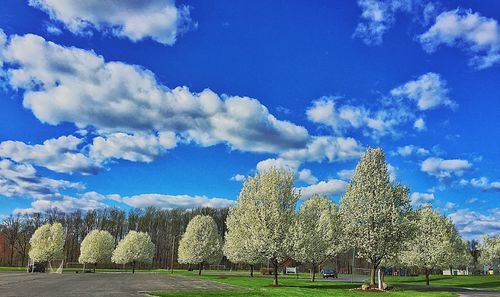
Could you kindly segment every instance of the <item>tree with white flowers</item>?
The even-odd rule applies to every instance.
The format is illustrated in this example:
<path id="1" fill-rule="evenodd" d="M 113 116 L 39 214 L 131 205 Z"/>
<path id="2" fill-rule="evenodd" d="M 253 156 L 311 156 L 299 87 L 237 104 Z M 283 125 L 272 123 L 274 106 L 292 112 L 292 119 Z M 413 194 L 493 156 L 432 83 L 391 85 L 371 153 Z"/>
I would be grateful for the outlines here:
<path id="1" fill-rule="evenodd" d="M 222 240 L 220 234 L 219 236 L 217 225 L 212 217 L 208 215 L 196 215 L 188 224 L 186 230 L 179 243 L 178 254 L 178 259 L 179 263 L 190 264 L 195 264 L 199 265 L 199 276 L 201 273 L 203 264 L 208 263 L 217 263 L 221 260 L 222 252 Z"/>
<path id="2" fill-rule="evenodd" d="M 149 234 L 144 232 L 130 231 L 118 244 L 115 250 L 114 249 L 111 260 L 115 263 L 120 264 L 133 263 L 133 268 L 132 272 L 135 273 L 135 269 L 136 263 L 152 263 L 153 258 L 155 250 L 155 246 L 150 237 Z"/>
<path id="3" fill-rule="evenodd" d="M 500 265 L 500 236 L 495 236 L 491 237 L 487 235 L 483 237 L 483 243 L 481 244 L 480 251 L 481 251 L 480 260 L 481 263 L 490 267 L 494 267 L 496 265 Z"/>
<path id="4" fill-rule="evenodd" d="M 242 206 L 237 205 L 230 209 L 228 216 L 226 220 L 227 231 L 225 235 L 225 240 L 223 248 L 224 255 L 228 258 L 228 260 L 234 263 L 242 263 L 250 265 L 250 276 L 253 277 L 254 266 L 259 263 L 263 263 L 263 258 L 258 252 L 257 248 L 252 245 L 251 235 L 248 227 L 254 222 L 250 221 L 244 221 L 249 217 L 242 215 Z"/>
<path id="5" fill-rule="evenodd" d="M 41 226 L 35 231 L 30 240 L 31 247 L 29 251 L 29 256 L 33 262 L 50 262 L 56 260 L 62 260 L 63 256 L 65 237 L 64 229 L 61 223 L 56 223 L 52 224 L 46 224 Z"/>
<path id="6" fill-rule="evenodd" d="M 340 230 L 338 222 L 338 211 L 337 206 L 326 197 L 315 194 L 305 202 L 301 206 L 292 228 L 293 240 L 292 257 L 298 261 L 310 264 L 312 267 L 311 272 L 311 280 L 315 281 L 316 268 L 329 257 L 333 256 L 338 252 L 340 235 Z"/>
<path id="7" fill-rule="evenodd" d="M 94 230 L 89 233 L 86 236 L 82 241 L 80 250 L 79 263 L 86 264 L 94 264 L 94 272 L 98 263 L 106 263 L 110 262 L 115 247 L 114 240 L 113 236 L 107 231 L 101 230 Z"/>
<path id="8" fill-rule="evenodd" d="M 291 228 L 294 221 L 296 204 L 300 194 L 294 189 L 294 173 L 271 168 L 245 180 L 242 191 L 239 196 L 238 205 L 241 209 L 239 214 L 241 218 L 242 228 L 248 228 L 246 235 L 252 249 L 261 257 L 266 260 L 272 265 L 274 272 L 274 285 L 278 287 L 278 268 L 284 259 L 291 254 L 292 243 Z"/>
<path id="9" fill-rule="evenodd" d="M 343 229 L 344 239 L 350 246 L 356 248 L 356 252 L 371 264 L 371 271 L 370 284 L 375 285 L 376 272 L 382 261 L 394 258 L 402 248 L 405 240 L 411 236 L 411 227 L 409 216 L 412 211 L 407 187 L 392 183 L 389 178 L 388 169 L 383 151 L 380 147 L 375 149 L 369 148 L 356 166 L 355 172 L 340 203 L 340 215 Z"/>
<path id="10" fill-rule="evenodd" d="M 420 268 L 424 271 L 426 278 L 426 284 L 429 285 L 429 275 L 433 269 L 442 268 L 447 268 L 453 264 L 458 241 L 459 237 L 453 224 L 448 218 L 433 210 L 431 206 L 427 206 L 416 211 L 414 237 L 407 242 L 405 250 L 401 252 L 399 258 L 402 264 L 407 266 Z"/>

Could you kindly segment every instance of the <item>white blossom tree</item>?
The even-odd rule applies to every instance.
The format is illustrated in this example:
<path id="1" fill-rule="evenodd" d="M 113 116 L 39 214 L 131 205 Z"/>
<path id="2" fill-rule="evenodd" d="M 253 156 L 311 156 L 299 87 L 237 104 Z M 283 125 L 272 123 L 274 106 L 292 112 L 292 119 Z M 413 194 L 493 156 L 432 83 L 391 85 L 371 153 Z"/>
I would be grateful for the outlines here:
<path id="1" fill-rule="evenodd" d="M 49 266 L 51 261 L 63 259 L 64 244 L 65 240 L 65 235 L 63 227 L 61 223 L 56 223 L 52 224 L 46 224 L 41 226 L 35 231 L 30 240 L 31 247 L 29 251 L 29 257 L 35 262 L 49 262 Z"/>
<path id="2" fill-rule="evenodd" d="M 246 234 L 249 244 L 256 252 L 261 257 L 266 260 L 272 265 L 274 272 L 274 285 L 278 287 L 278 267 L 285 258 L 291 254 L 291 227 L 294 221 L 296 204 L 300 194 L 294 189 L 294 176 L 293 172 L 282 171 L 272 168 L 246 180 L 239 196 L 238 207 L 240 207 L 240 216 L 242 227 L 248 229 Z"/>
<path id="3" fill-rule="evenodd" d="M 426 284 L 429 285 L 429 276 L 432 270 L 438 268 L 447 268 L 454 262 L 454 258 L 453 252 L 455 252 L 458 233 L 456 231 L 452 222 L 444 216 L 433 210 L 431 206 L 427 206 L 416 211 L 415 222 L 414 237 L 406 243 L 405 250 L 401 252 L 399 258 L 402 264 L 411 267 L 416 267 L 424 270 L 426 278 Z"/>
<path id="4" fill-rule="evenodd" d="M 178 254 L 178 259 L 179 263 L 190 264 L 195 264 L 199 265 L 199 276 L 201 273 L 203 264 L 208 263 L 216 263 L 221 260 L 222 252 L 222 240 L 218 232 L 217 226 L 213 218 L 208 215 L 196 215 L 189 223 L 179 243 Z"/>
<path id="5" fill-rule="evenodd" d="M 376 270 L 384 259 L 392 259 L 401 250 L 406 239 L 411 236 L 411 227 L 409 216 L 412 212 L 410 201 L 408 194 L 409 188 L 390 182 L 387 166 L 383 150 L 379 148 L 373 149 L 369 148 L 365 153 L 356 167 L 355 172 L 340 203 L 340 215 L 343 229 L 344 239 L 350 246 L 356 248 L 357 253 L 368 261 L 371 265 L 371 273 L 370 284 L 375 285 Z"/>
<path id="6" fill-rule="evenodd" d="M 338 252 L 339 246 L 340 233 L 338 221 L 338 211 L 337 206 L 326 197 L 315 194 L 305 202 L 301 206 L 292 228 L 293 240 L 293 246 L 291 254 L 293 258 L 301 262 L 307 263 L 312 266 L 311 272 L 311 280 L 315 281 L 316 268 L 329 257 L 333 256 Z"/>
<path id="7" fill-rule="evenodd" d="M 130 231 L 118 244 L 116 248 L 113 252 L 111 260 L 115 263 L 120 264 L 133 263 L 133 268 L 132 272 L 135 273 L 135 269 L 136 263 L 150 263 L 152 262 L 155 250 L 155 246 L 150 237 L 149 234 L 144 232 Z"/>
<path id="8" fill-rule="evenodd" d="M 483 237 L 483 243 L 481 244 L 480 251 L 481 251 L 480 260 L 481 263 L 490 267 L 493 267 L 500 264 L 500 236 L 491 237 L 487 235 Z"/>
<path id="9" fill-rule="evenodd" d="M 253 277 L 254 265 L 263 262 L 263 257 L 259 254 L 257 248 L 252 244 L 254 243 L 251 239 L 251 234 L 248 226 L 252 224 L 252 221 L 245 221 L 249 217 L 242 215 L 243 208 L 239 205 L 237 205 L 230 209 L 228 216 L 226 220 L 227 231 L 225 235 L 225 240 L 223 248 L 224 255 L 228 258 L 228 260 L 234 263 L 244 263 L 250 265 L 250 276 Z"/>
<path id="10" fill-rule="evenodd" d="M 114 240 L 113 236 L 107 231 L 101 230 L 94 230 L 86 235 L 81 244 L 80 250 L 79 263 L 86 264 L 94 264 L 94 272 L 98 263 L 107 263 L 111 261 L 111 257 L 113 253 L 115 247 Z"/>

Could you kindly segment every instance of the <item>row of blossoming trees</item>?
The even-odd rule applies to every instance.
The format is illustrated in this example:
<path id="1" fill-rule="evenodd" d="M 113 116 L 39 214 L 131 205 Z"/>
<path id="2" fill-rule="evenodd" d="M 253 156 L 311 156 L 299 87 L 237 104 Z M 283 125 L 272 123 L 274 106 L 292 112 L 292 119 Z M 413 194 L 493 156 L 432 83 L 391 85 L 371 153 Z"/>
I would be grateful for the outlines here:
<path id="1" fill-rule="evenodd" d="M 249 264 L 253 276 L 253 265 L 260 263 L 271 263 L 274 273 L 274 285 L 278 285 L 278 267 L 287 259 L 291 258 L 310 265 L 313 281 L 318 266 L 327 259 L 348 249 L 355 248 L 357 254 L 371 263 L 371 284 L 375 284 L 377 269 L 384 266 L 395 265 L 421 268 L 425 273 L 428 284 L 431 270 L 466 264 L 469 260 L 466 246 L 452 222 L 429 206 L 414 211 L 411 207 L 408 188 L 390 181 L 383 151 L 379 149 L 368 149 L 360 161 L 339 205 L 324 196 L 315 195 L 304 202 L 297 213 L 296 208 L 300 195 L 294 187 L 294 173 L 272 169 L 246 179 L 238 199 L 238 204 L 231 209 L 226 221 L 227 231 L 223 240 L 212 217 L 199 215 L 191 219 L 179 244 L 178 259 L 179 263 L 196 264 L 201 268 L 205 263 L 218 263 L 224 254 L 231 262 Z M 151 262 L 155 247 L 147 233 L 131 231 L 114 247 L 114 239 L 108 232 L 95 230 L 88 234 L 82 242 L 79 262 L 94 264 L 112 261 L 120 264 L 142 262 Z M 41 226 L 31 238 L 30 258 L 35 261 L 48 261 L 60 259 L 64 242 L 62 226 L 57 224 Z M 491 264 L 500 259 L 500 238 L 485 238 L 483 248 L 483 263 Z"/>

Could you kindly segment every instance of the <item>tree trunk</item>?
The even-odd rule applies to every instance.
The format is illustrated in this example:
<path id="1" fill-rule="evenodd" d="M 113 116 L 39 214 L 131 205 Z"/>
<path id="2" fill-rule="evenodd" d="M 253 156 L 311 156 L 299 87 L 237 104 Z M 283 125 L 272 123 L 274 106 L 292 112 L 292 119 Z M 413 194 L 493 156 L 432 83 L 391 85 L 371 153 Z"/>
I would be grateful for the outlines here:
<path id="1" fill-rule="evenodd" d="M 316 266 L 316 265 L 314 262 L 312 265 L 312 276 L 311 281 L 314 282 L 315 282 Z"/>
<path id="2" fill-rule="evenodd" d="M 14 251 L 14 247 L 12 244 L 10 247 L 10 266 L 14 266 L 13 261 Z"/>
<path id="3" fill-rule="evenodd" d="M 133 268 L 132 266 L 133 270 L 133 274 L 135 274 L 135 266 L 136 262 L 134 260 L 133 263 Z"/>
<path id="4" fill-rule="evenodd" d="M 376 283 L 376 271 L 378 267 L 378 265 L 372 264 L 372 266 L 370 272 L 370 285 L 375 285 Z"/>
<path id="5" fill-rule="evenodd" d="M 430 273 L 430 270 L 427 268 L 425 268 L 426 284 L 428 287 L 430 283 L 429 275 Z"/>
<path id="6" fill-rule="evenodd" d="M 254 265 L 250 265 L 250 276 L 253 277 L 254 275 L 253 276 L 254 270 Z"/>
<path id="7" fill-rule="evenodd" d="M 200 263 L 199 264 L 199 274 L 198 272 L 199 276 L 201 276 L 202 270 L 202 265 L 204 264 Z"/>
<path id="8" fill-rule="evenodd" d="M 96 270 L 97 263 L 94 263 L 94 267 L 93 271 L 95 274 Z"/>
<path id="9" fill-rule="evenodd" d="M 278 280 L 278 264 L 277 260 L 273 260 L 274 275 L 273 284 L 273 285 L 277 287 L 278 285 L 279 287 Z"/>

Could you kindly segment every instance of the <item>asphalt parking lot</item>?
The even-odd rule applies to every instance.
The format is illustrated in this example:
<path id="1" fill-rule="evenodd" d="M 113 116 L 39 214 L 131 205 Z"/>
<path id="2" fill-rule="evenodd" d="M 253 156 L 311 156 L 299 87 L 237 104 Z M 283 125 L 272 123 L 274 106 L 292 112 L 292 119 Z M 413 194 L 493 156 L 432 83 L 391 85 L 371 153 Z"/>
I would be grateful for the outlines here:
<path id="1" fill-rule="evenodd" d="M 138 273 L 134 274 L 128 273 L 91 273 L 83 274 L 69 273 L 59 274 L 37 273 L 33 274 L 25 273 L 0 273 L 0 296 L 5 297 L 56 297 L 79 296 L 97 296 L 101 297 L 114 296 L 148 296 L 144 292 L 152 291 L 175 290 L 230 290 L 238 288 L 227 285 L 197 279 L 154 273 Z"/>

